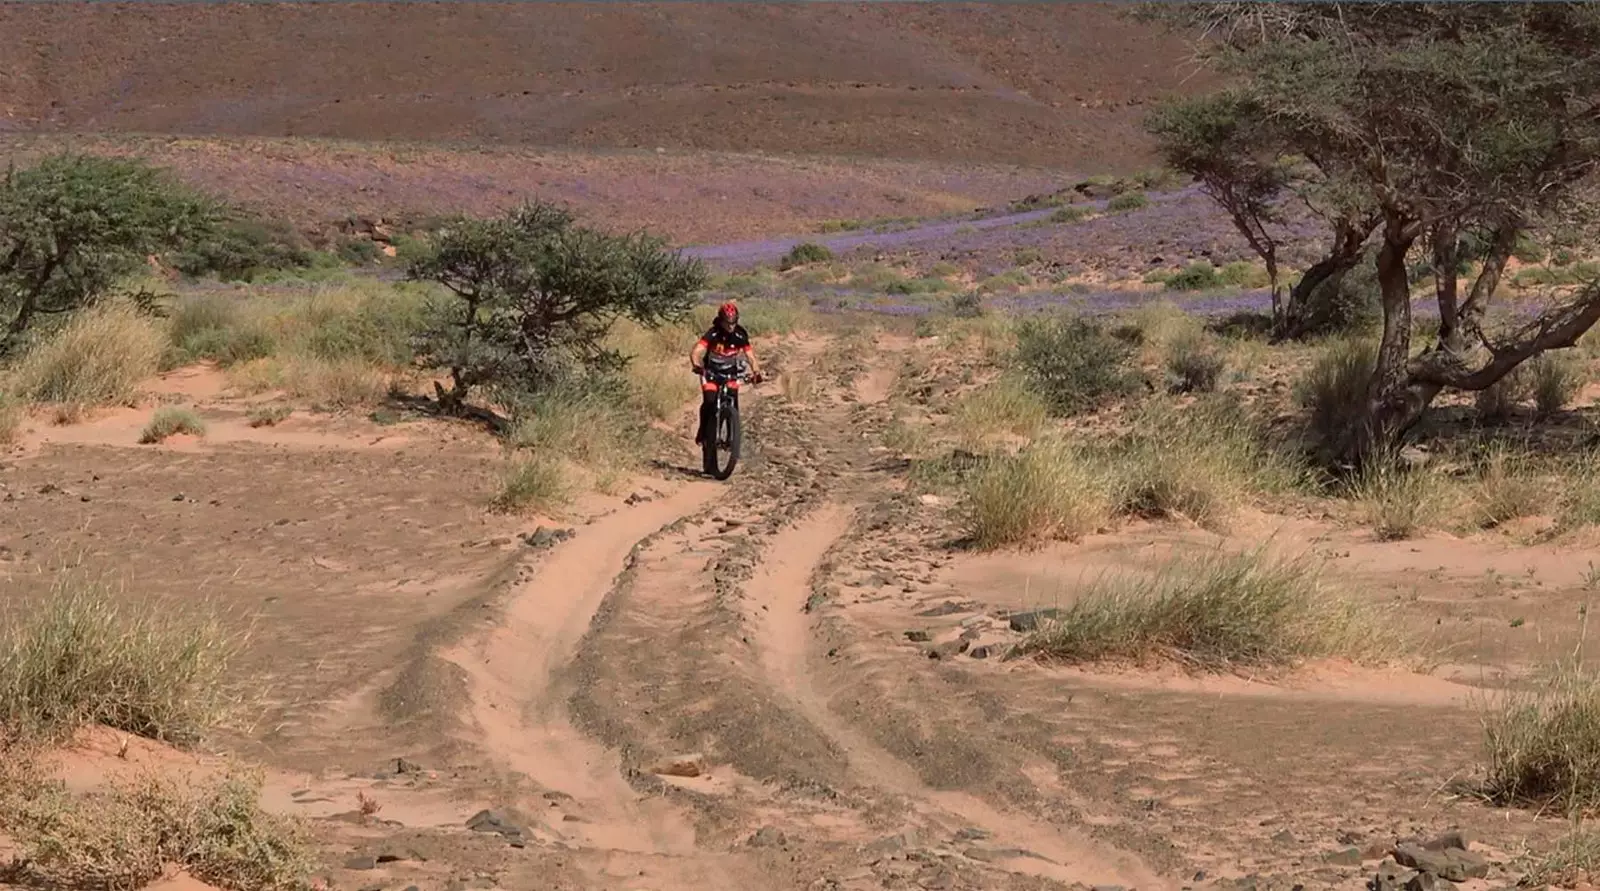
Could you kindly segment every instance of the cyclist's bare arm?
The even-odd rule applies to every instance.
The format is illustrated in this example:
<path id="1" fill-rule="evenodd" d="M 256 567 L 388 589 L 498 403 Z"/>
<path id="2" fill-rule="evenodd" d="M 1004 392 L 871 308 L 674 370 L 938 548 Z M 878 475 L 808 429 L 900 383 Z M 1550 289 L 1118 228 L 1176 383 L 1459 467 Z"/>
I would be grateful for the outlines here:
<path id="1" fill-rule="evenodd" d="M 708 350 L 708 344 L 704 339 L 700 339 L 692 350 L 691 355 L 691 367 L 698 370 L 703 366 L 704 357 Z"/>

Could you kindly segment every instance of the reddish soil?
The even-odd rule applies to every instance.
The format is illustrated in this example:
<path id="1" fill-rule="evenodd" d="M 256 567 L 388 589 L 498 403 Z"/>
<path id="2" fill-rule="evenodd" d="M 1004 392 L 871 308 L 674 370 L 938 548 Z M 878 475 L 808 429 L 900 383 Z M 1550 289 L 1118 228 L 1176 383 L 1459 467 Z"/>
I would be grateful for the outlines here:
<path id="1" fill-rule="evenodd" d="M 194 135 L 334 137 L 357 140 L 439 140 L 583 147 L 777 152 L 1039 165 L 1093 172 L 1127 169 L 1150 161 L 1137 121 L 1146 103 L 1174 89 L 1194 89 L 1183 42 L 1129 19 L 1115 6 L 1088 4 L 829 4 L 292 3 L 138 3 L 14 3 L 0 6 L 0 28 L 9 49 L 0 62 L 0 131 L 172 133 Z"/>

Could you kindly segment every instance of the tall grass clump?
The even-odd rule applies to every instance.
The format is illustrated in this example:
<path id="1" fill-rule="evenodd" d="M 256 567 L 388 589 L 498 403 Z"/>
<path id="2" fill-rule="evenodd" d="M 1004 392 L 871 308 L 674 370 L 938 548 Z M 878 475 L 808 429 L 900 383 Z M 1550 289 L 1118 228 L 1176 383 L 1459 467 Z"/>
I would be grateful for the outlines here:
<path id="1" fill-rule="evenodd" d="M 52 336 L 34 343 L 21 357 L 14 370 L 12 387 L 17 394 L 32 401 L 87 406 L 126 404 L 133 401 L 140 383 L 156 373 L 166 348 L 166 337 L 157 322 L 125 302 L 109 301 L 82 311 Z"/>
<path id="2" fill-rule="evenodd" d="M 175 610 L 152 610 L 124 600 L 108 586 L 73 576 L 58 581 L 44 602 L 9 621 L 0 653 L 0 723 L 11 736 L 60 740 L 84 725 L 101 724 L 136 735 L 179 744 L 191 744 L 227 717 L 237 700 L 224 677 L 241 643 L 215 620 Z"/>
<path id="3" fill-rule="evenodd" d="M 1506 691 L 1486 706 L 1482 717 L 1484 733 L 1485 789 L 1489 798 L 1499 804 L 1555 808 L 1571 812 L 1587 812 L 1600 804 L 1600 680 L 1591 672 L 1571 663 L 1563 663 L 1531 689 Z"/>
<path id="4" fill-rule="evenodd" d="M 1113 213 L 1127 212 L 1147 207 L 1152 202 L 1144 192 L 1125 192 L 1110 199 L 1105 207 L 1107 211 Z"/>
<path id="5" fill-rule="evenodd" d="M 968 479 L 963 504 L 965 532 L 976 548 L 987 549 L 1052 540 L 1074 540 L 1098 530 L 1112 517 L 1112 495 L 1100 465 L 1080 449 L 1064 442 L 1052 440 L 1035 443 L 1012 457 L 996 458 L 976 470 Z"/>
<path id="6" fill-rule="evenodd" d="M 1325 590 L 1316 565 L 1305 558 L 1278 558 L 1259 550 L 1233 555 L 1218 553 L 1175 559 L 1155 573 L 1107 576 L 1091 582 L 1070 606 L 1023 640 L 1013 652 L 1072 662 L 1166 658 L 1213 671 L 1234 667 L 1287 667 L 1311 658 L 1342 657 L 1364 662 L 1381 662 L 1401 654 L 1404 644 L 1373 610 Z"/>
<path id="7" fill-rule="evenodd" d="M 270 814 L 259 807 L 260 776 L 237 771 L 182 783 L 150 771 L 84 794 L 75 794 L 61 781 L 43 778 L 33 764 L 14 762 L 0 771 L 0 826 L 22 849 L 15 868 L 30 885 L 64 888 L 140 888 L 158 879 L 167 865 L 179 865 L 196 878 L 229 891 L 304 891 L 316 864 L 311 856 L 311 836 L 300 822 Z"/>
<path id="8" fill-rule="evenodd" d="M 566 459 L 593 467 L 630 465 L 637 459 L 640 433 L 638 420 L 629 413 L 626 397 L 614 383 L 585 386 L 576 383 L 562 386 L 528 397 L 517 405 L 513 424 L 506 442 L 514 448 Z"/>
<path id="9" fill-rule="evenodd" d="M 263 323 L 262 314 L 250 312 L 244 300 L 219 294 L 201 294 L 178 300 L 169 317 L 170 350 L 163 364 L 173 367 L 201 359 L 212 359 L 224 366 L 271 356 L 279 345 Z"/>
<path id="10" fill-rule="evenodd" d="M 20 438 L 24 422 L 26 418 L 25 407 L 21 401 L 3 392 L 0 392 L 0 445 L 9 445 L 14 443 Z"/>
<path id="11" fill-rule="evenodd" d="M 1390 541 L 1409 539 L 1444 522 L 1452 513 L 1457 501 L 1448 481 L 1437 472 L 1425 467 L 1410 467 L 1374 461 L 1362 469 L 1346 486 L 1346 494 L 1357 506 L 1363 523 L 1371 527 L 1379 540 Z"/>
<path id="12" fill-rule="evenodd" d="M 962 446 L 974 450 L 981 449 L 994 437 L 1004 435 L 1032 439 L 1049 423 L 1049 405 L 1020 379 L 1007 376 L 969 393 L 958 400 L 951 413 L 950 426 Z"/>
<path id="13" fill-rule="evenodd" d="M 571 497 L 571 485 L 558 457 L 547 453 L 537 452 L 527 455 L 515 457 L 502 474 L 499 489 L 492 499 L 491 506 L 500 512 L 513 513 L 530 510 L 547 511 L 565 504 Z"/>
<path id="14" fill-rule="evenodd" d="M 1164 281 L 1164 285 L 1167 290 L 1180 291 L 1195 291 L 1215 289 L 1224 286 L 1226 282 L 1210 262 L 1199 261 L 1167 276 Z"/>
<path id="15" fill-rule="evenodd" d="M 1581 364 L 1566 356 L 1547 352 L 1536 356 L 1525 363 L 1531 393 L 1537 415 L 1541 419 L 1547 418 L 1567 408 L 1577 396 L 1586 382 Z"/>
<path id="16" fill-rule="evenodd" d="M 1227 369 L 1227 356 L 1213 338 L 1203 333 L 1194 333 L 1174 339 L 1168 344 L 1164 364 L 1170 390 L 1180 393 L 1210 393 L 1216 391 Z"/>
<path id="17" fill-rule="evenodd" d="M 1538 474 L 1527 458 L 1498 447 L 1491 450 L 1483 459 L 1472 491 L 1476 525 L 1485 528 L 1493 528 L 1513 520 L 1540 514 L 1548 509 L 1551 493 L 1545 479 Z"/>
<path id="18" fill-rule="evenodd" d="M 1239 509 L 1256 495 L 1278 494 L 1297 488 L 1306 476 L 1306 468 L 1285 449 L 1270 440 L 1264 423 L 1235 398 L 1214 394 L 1185 409 L 1167 400 L 1152 401 L 1139 411 L 1126 434 L 1120 436 L 1102 453 L 1114 486 L 1116 511 L 1120 514 L 1148 518 L 1179 518 L 1221 532 Z"/>
<path id="19" fill-rule="evenodd" d="M 1325 450 L 1336 444 L 1365 413 L 1368 388 L 1376 364 L 1377 344 L 1367 339 L 1341 338 L 1330 342 L 1295 386 L 1294 395 L 1297 403 L 1307 414 L 1308 434 L 1313 446 Z"/>
<path id="20" fill-rule="evenodd" d="M 1140 389 L 1141 380 L 1131 366 L 1132 348 L 1089 320 L 1073 317 L 1060 319 L 1026 319 L 1017 326 L 1015 361 L 1056 415 L 1069 416 L 1091 412 L 1129 396 Z"/>
<path id="21" fill-rule="evenodd" d="M 1509 421 L 1515 414 L 1518 407 L 1531 396 L 1531 381 L 1523 367 L 1519 367 L 1490 386 L 1477 392 L 1474 397 L 1474 406 L 1479 419 L 1485 423 L 1500 424 Z"/>
<path id="22" fill-rule="evenodd" d="M 1556 517 L 1556 529 L 1561 532 L 1568 532 L 1600 525 L 1600 454 L 1590 453 L 1576 456 L 1567 462 L 1558 475 L 1560 482 L 1554 501 Z"/>
<path id="23" fill-rule="evenodd" d="M 142 431 L 138 441 L 142 444 L 159 443 L 174 435 L 185 434 L 197 436 L 204 436 L 206 430 L 205 423 L 194 410 L 172 406 L 165 406 L 158 409 Z"/>

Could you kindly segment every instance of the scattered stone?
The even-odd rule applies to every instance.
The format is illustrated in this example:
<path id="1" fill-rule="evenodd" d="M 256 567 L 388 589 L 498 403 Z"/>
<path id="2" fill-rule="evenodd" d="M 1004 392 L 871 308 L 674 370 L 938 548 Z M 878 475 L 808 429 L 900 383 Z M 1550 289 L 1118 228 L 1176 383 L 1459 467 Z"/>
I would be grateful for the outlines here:
<path id="1" fill-rule="evenodd" d="M 932 494 L 922 494 L 919 499 L 922 504 L 930 506 L 936 506 L 942 504 L 943 500 L 939 496 Z"/>
<path id="2" fill-rule="evenodd" d="M 928 632 L 921 630 L 908 630 L 903 633 L 906 639 L 912 642 L 929 642 L 931 638 Z"/>
<path id="3" fill-rule="evenodd" d="M 1369 883 L 1369 891 L 1402 891 L 1411 880 L 1417 875 L 1416 871 L 1404 867 L 1393 860 L 1386 858 L 1378 866 L 1373 879 Z"/>
<path id="4" fill-rule="evenodd" d="M 624 499 L 624 503 L 630 506 L 641 503 L 648 502 L 654 500 L 651 496 L 641 494 L 636 492 L 631 494 Z"/>
<path id="5" fill-rule="evenodd" d="M 1363 853 L 1358 847 L 1349 846 L 1324 854 L 1324 861 L 1332 865 L 1359 866 L 1363 861 Z"/>
<path id="6" fill-rule="evenodd" d="M 571 528 L 559 529 L 550 529 L 540 526 L 531 533 L 525 533 L 520 536 L 526 546 L 538 549 L 547 548 L 570 538 L 576 533 Z"/>
<path id="7" fill-rule="evenodd" d="M 747 844 L 752 847 L 781 847 L 787 844 L 787 837 L 781 830 L 771 826 L 765 826 L 758 830 L 748 839 Z"/>
<path id="8" fill-rule="evenodd" d="M 1422 847 L 1428 850 L 1439 851 L 1454 849 L 1469 850 L 1469 841 L 1466 835 L 1460 830 L 1452 830 L 1421 843 Z"/>
<path id="9" fill-rule="evenodd" d="M 955 834 L 955 839 L 972 841 L 977 840 L 986 840 L 992 836 L 988 831 L 974 827 L 968 827 L 958 830 Z"/>
<path id="10" fill-rule="evenodd" d="M 1021 633 L 1030 632 L 1036 630 L 1042 620 L 1049 620 L 1059 618 L 1063 611 L 1056 609 L 1045 609 L 1015 613 L 1007 617 L 1010 630 Z"/>
<path id="11" fill-rule="evenodd" d="M 1271 836 L 1271 840 L 1275 842 L 1292 844 L 1296 841 L 1295 836 L 1287 829 L 1283 829 Z"/>
<path id="12" fill-rule="evenodd" d="M 466 824 L 467 829 L 478 832 L 497 833 L 509 839 L 517 839 L 522 837 L 524 830 L 513 822 L 502 813 L 489 810 L 483 810 L 470 817 Z"/>
<path id="13" fill-rule="evenodd" d="M 352 870 L 362 871 L 375 869 L 377 865 L 377 859 L 370 855 L 361 855 L 347 859 L 343 864 L 345 869 Z"/>
<path id="14" fill-rule="evenodd" d="M 550 790 L 543 793 L 541 796 L 552 803 L 572 800 L 572 796 L 563 792 L 554 790 Z"/>
<path id="15" fill-rule="evenodd" d="M 970 642 L 966 640 L 958 640 L 937 645 L 927 649 L 927 657 L 932 660 L 947 659 L 965 652 L 969 649 Z"/>
<path id="16" fill-rule="evenodd" d="M 1432 873 L 1424 872 L 1416 872 L 1403 886 L 1404 891 L 1434 891 L 1439 881 Z"/>
<path id="17" fill-rule="evenodd" d="M 692 778 L 700 776 L 703 772 L 703 756 L 699 754 L 685 754 L 670 758 L 655 767 L 651 772 L 660 775 Z"/>
<path id="18" fill-rule="evenodd" d="M 1445 848 L 1438 850 L 1430 850 L 1418 844 L 1404 843 L 1396 846 L 1394 857 L 1401 864 L 1455 882 L 1460 882 L 1470 878 L 1483 878 L 1487 876 L 1489 865 L 1487 859 L 1480 855 L 1460 848 Z"/>
<path id="19" fill-rule="evenodd" d="M 1124 886 L 1114 885 L 1096 885 L 1092 887 L 1092 891 L 1125 891 Z"/>

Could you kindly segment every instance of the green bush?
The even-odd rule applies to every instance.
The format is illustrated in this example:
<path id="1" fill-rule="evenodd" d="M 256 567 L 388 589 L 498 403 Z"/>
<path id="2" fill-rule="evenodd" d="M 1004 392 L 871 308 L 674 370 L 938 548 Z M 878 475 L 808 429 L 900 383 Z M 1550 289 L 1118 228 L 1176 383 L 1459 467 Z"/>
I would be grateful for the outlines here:
<path id="1" fill-rule="evenodd" d="M 1226 283 L 1213 266 L 1208 261 L 1199 261 L 1166 276 L 1164 283 L 1166 289 L 1174 291 L 1199 291 L 1220 288 Z"/>
<path id="2" fill-rule="evenodd" d="M 1092 213 L 1092 209 L 1086 207 L 1070 205 L 1056 209 L 1048 219 L 1053 223 L 1064 224 L 1079 222 L 1089 217 Z"/>
<path id="3" fill-rule="evenodd" d="M 1374 255 L 1369 251 L 1355 266 L 1320 283 L 1290 308 L 1295 329 L 1304 337 L 1350 334 L 1368 329 L 1381 318 L 1381 294 L 1377 278 Z"/>
<path id="4" fill-rule="evenodd" d="M 1165 364 L 1170 383 L 1170 390 L 1181 393 L 1210 393 L 1216 390 L 1227 367 L 1227 357 L 1214 339 L 1201 333 L 1185 333 L 1173 339 L 1167 346 Z"/>
<path id="5" fill-rule="evenodd" d="M 286 223 L 263 219 L 241 211 L 234 211 L 232 215 L 217 226 L 175 252 L 170 261 L 183 274 L 196 278 L 212 274 L 222 281 L 250 281 L 264 272 L 304 268 L 313 264 L 313 251 L 303 237 Z"/>
<path id="6" fill-rule="evenodd" d="M 206 430 L 204 422 L 193 410 L 171 406 L 163 406 L 156 411 L 151 420 L 142 431 L 139 440 L 140 444 L 152 444 L 161 442 L 174 435 L 185 434 L 197 436 L 204 436 Z"/>
<path id="7" fill-rule="evenodd" d="M 1063 319 L 1027 319 L 1018 325 L 1016 361 L 1052 408 L 1059 415 L 1068 416 L 1096 410 L 1140 389 L 1140 379 L 1131 367 L 1132 347 L 1114 337 L 1092 321 L 1075 317 Z"/>
<path id="8" fill-rule="evenodd" d="M 786 271 L 801 266 L 817 263 L 830 262 L 835 258 L 833 252 L 825 246 L 810 242 L 805 242 L 795 246 L 782 257 L 779 262 L 779 270 Z"/>
<path id="9" fill-rule="evenodd" d="M 1376 365 L 1377 344 L 1367 339 L 1343 339 L 1331 342 L 1297 383 L 1294 394 L 1297 402 L 1308 414 L 1308 429 L 1314 445 L 1326 449 L 1342 441 L 1361 418 L 1365 417 L 1369 384 Z"/>
<path id="10" fill-rule="evenodd" d="M 1117 195 L 1109 200 L 1106 208 L 1108 212 L 1116 213 L 1132 211 L 1146 207 L 1151 203 L 1145 192 L 1127 192 Z"/>

